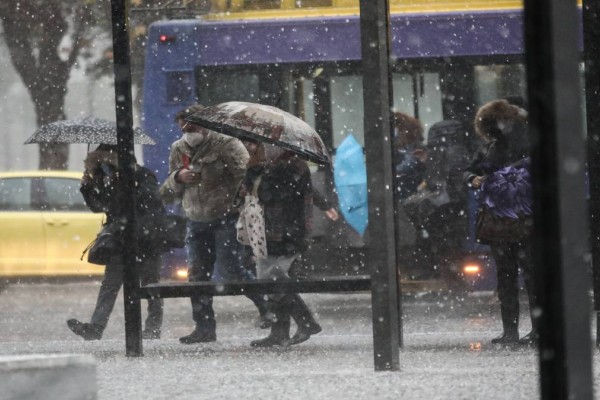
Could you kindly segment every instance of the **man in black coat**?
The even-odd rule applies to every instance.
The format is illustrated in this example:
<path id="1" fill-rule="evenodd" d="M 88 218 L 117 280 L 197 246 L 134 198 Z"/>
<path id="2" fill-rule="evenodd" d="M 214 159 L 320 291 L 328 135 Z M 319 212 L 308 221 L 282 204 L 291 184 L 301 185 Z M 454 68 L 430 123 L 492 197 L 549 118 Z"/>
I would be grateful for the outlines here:
<path id="1" fill-rule="evenodd" d="M 164 213 L 163 206 L 158 194 L 158 184 L 153 172 L 136 164 L 135 173 L 135 211 L 139 229 L 136 235 L 139 253 L 136 258 L 136 263 L 140 276 L 141 284 L 157 283 L 160 278 L 161 255 L 162 249 L 152 231 L 144 228 L 146 222 L 157 221 Z M 104 212 L 107 216 L 106 224 L 117 223 L 117 218 L 120 213 L 120 206 L 117 191 L 117 152 L 115 146 L 101 145 L 96 150 L 89 153 L 85 161 L 85 170 L 80 189 L 89 208 L 94 212 Z M 117 251 L 106 264 L 104 277 L 99 291 L 96 305 L 89 324 L 73 319 L 67 321 L 68 327 L 76 334 L 87 340 L 100 340 L 107 324 L 123 282 L 123 271 L 124 267 L 121 257 L 121 252 Z M 143 339 L 156 339 L 160 338 L 163 315 L 163 299 L 148 299 L 148 313 L 143 334 Z"/>

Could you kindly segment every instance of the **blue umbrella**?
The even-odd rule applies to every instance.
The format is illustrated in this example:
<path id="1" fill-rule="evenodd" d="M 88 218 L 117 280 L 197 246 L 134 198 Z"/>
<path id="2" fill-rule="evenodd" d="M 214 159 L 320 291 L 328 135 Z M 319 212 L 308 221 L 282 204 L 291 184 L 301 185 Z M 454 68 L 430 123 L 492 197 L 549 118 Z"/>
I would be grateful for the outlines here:
<path id="1" fill-rule="evenodd" d="M 339 201 L 340 210 L 348 223 L 361 235 L 364 234 L 368 221 L 367 183 L 366 166 L 362 147 L 352 135 L 348 135 L 337 149 L 334 165 L 334 179 Z"/>

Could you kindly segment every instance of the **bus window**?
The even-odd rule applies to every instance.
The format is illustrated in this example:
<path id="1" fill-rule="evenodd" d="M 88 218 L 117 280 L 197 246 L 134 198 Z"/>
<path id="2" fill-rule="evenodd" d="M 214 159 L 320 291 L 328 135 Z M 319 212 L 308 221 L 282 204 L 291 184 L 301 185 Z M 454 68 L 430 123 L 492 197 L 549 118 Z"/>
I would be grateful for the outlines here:
<path id="1" fill-rule="evenodd" d="M 296 101 L 298 102 L 298 106 L 297 115 L 306 122 L 312 127 L 315 128 L 315 116 L 314 97 L 313 80 L 311 79 L 302 78 L 297 85 L 298 90 L 296 94 Z"/>
<path id="2" fill-rule="evenodd" d="M 393 88 L 393 112 L 401 112 L 409 115 L 413 115 L 415 110 L 414 103 L 413 80 L 411 75 L 407 74 L 393 74 L 392 80 Z"/>
<path id="3" fill-rule="evenodd" d="M 427 72 L 420 72 L 413 75 L 404 73 L 404 74 L 395 73 L 392 78 L 393 90 L 393 111 L 401 112 L 410 115 L 414 116 L 422 122 L 426 141 L 428 128 L 435 123 L 443 120 L 442 103 L 442 96 L 440 86 L 440 78 L 439 73 Z"/>
<path id="4" fill-rule="evenodd" d="M 166 72 L 166 100 L 168 104 L 187 103 L 193 98 L 193 77 L 191 72 L 185 71 Z"/>
<path id="5" fill-rule="evenodd" d="M 209 105 L 215 105 L 223 102 L 232 101 L 236 101 L 259 102 L 259 75 L 256 73 L 237 69 L 225 70 L 221 69 L 204 69 L 198 70 L 197 74 L 198 100 L 200 104 Z"/>
<path id="6" fill-rule="evenodd" d="M 355 76 L 340 76 L 332 77 L 330 82 L 331 94 L 331 113 L 334 148 L 337 148 L 348 134 L 352 133 L 360 144 L 364 146 L 364 135 L 362 81 L 362 76 L 357 75 Z"/>
<path id="7" fill-rule="evenodd" d="M 412 76 L 408 74 L 393 74 L 393 110 L 401 112 L 418 117 L 423 124 L 426 133 L 429 127 L 443 119 L 442 106 L 442 96 L 440 88 L 440 78 L 438 73 L 429 72 L 416 74 Z M 348 133 L 353 133 L 360 144 L 364 145 L 363 118 L 362 76 L 337 76 L 331 78 L 331 90 L 333 142 L 336 149 Z"/>
<path id="8" fill-rule="evenodd" d="M 479 65 L 475 66 L 475 87 L 477 104 L 481 105 L 498 98 L 509 96 L 517 96 L 526 97 L 526 79 L 524 66 L 521 64 L 511 64 L 509 65 Z"/>
<path id="9" fill-rule="evenodd" d="M 429 72 L 417 74 L 416 84 L 418 100 L 418 119 L 423 123 L 425 140 L 427 142 L 427 134 L 430 127 L 437 122 L 443 120 L 442 103 L 442 94 L 440 88 L 440 78 L 439 73 Z"/>

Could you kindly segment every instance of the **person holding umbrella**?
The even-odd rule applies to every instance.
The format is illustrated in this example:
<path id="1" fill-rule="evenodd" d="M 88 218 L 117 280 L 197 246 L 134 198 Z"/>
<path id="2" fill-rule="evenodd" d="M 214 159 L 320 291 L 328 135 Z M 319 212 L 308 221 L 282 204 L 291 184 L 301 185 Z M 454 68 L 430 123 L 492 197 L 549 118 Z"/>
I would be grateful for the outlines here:
<path id="1" fill-rule="evenodd" d="M 121 211 L 117 188 L 118 177 L 117 144 L 117 126 L 115 122 L 89 116 L 53 122 L 39 127 L 24 144 L 63 143 L 88 143 L 88 154 L 85 161 L 85 169 L 80 188 L 88 207 L 94 212 L 105 212 L 107 217 L 106 224 L 117 224 Z M 164 209 L 158 194 L 158 184 L 155 176 L 150 170 L 135 164 L 135 210 L 137 225 L 145 229 L 138 233 L 136 267 L 139 271 L 142 285 L 159 282 L 160 277 L 161 255 L 166 245 L 161 225 Z M 100 340 L 115 304 L 117 296 L 123 282 L 123 271 L 124 267 L 119 250 L 106 261 L 104 277 L 99 292 L 95 308 L 90 322 L 81 322 L 76 319 L 69 319 L 66 323 L 72 332 L 86 340 Z M 143 339 L 156 339 L 160 338 L 163 315 L 163 299 L 148 299 L 148 313 L 143 334 Z M 154 140 L 138 128 L 133 129 L 134 143 L 144 145 L 155 145 Z"/>
<path id="2" fill-rule="evenodd" d="M 214 273 L 218 272 L 221 278 L 246 280 L 255 278 L 252 272 L 243 268 L 243 247 L 237 242 L 235 225 L 237 221 L 239 212 L 233 203 L 242 179 L 246 171 L 246 166 L 249 156 L 245 148 L 239 140 L 216 133 L 185 121 L 185 117 L 204 108 L 200 105 L 193 105 L 178 112 L 175 119 L 183 133 L 183 137 L 172 144 L 169 163 L 169 175 L 159 191 L 165 203 L 180 203 L 185 214 L 188 219 L 186 241 L 189 265 L 188 278 L 190 282 L 201 281 L 210 281 Z M 193 320 L 196 328 L 188 335 L 180 338 L 180 343 L 189 344 L 216 341 L 216 324 L 212 302 L 212 296 L 191 296 Z M 259 327 L 264 328 L 270 327 L 273 314 L 268 311 L 266 298 L 261 295 L 246 295 L 257 307 L 261 316 Z"/>
<path id="3" fill-rule="evenodd" d="M 87 205 L 92 212 L 104 212 L 107 216 L 106 224 L 117 223 L 120 209 L 120 205 L 117 189 L 117 145 L 100 144 L 91 146 L 85 162 L 85 170 L 80 189 Z M 116 252 L 106 264 L 104 277 L 99 292 L 95 308 L 89 323 L 73 319 L 67 320 L 67 325 L 72 332 L 86 340 L 100 340 L 116 301 L 118 293 L 123 283 L 123 265 L 120 252 Z M 157 221 L 164 213 L 162 202 L 158 194 L 158 183 L 153 173 L 140 165 L 135 165 L 135 206 L 136 218 L 140 226 L 145 226 L 144 221 Z M 157 283 L 160 278 L 161 257 L 162 251 L 159 238 L 149 234 L 143 239 L 138 235 L 138 251 L 136 267 L 139 271 L 141 284 Z M 163 316 L 163 300 L 158 298 L 148 299 L 148 313 L 143 334 L 143 339 L 160 339 Z"/>
<path id="4" fill-rule="evenodd" d="M 323 142 L 314 129 L 300 119 L 275 107 L 252 103 L 238 102 L 226 102 L 197 112 L 187 117 L 186 121 L 242 140 L 251 154 L 244 182 L 239 193 L 240 197 L 252 192 L 262 207 L 264 217 L 264 237 L 249 237 L 250 242 L 261 243 L 264 238 L 267 246 L 256 246 L 255 254 L 258 279 L 289 279 L 289 272 L 293 264 L 307 248 L 312 219 L 313 191 L 310 170 L 306 161 L 311 161 L 330 167 L 331 163 Z M 322 330 L 321 326 L 316 322 L 310 310 L 298 294 L 269 295 L 270 308 L 277 317 L 271 328 L 270 334 L 265 338 L 251 342 L 252 347 L 286 346 L 302 343 Z M 298 329 L 290 339 L 290 317 L 294 319 Z M 248 235 L 262 235 L 263 229 L 253 229 Z"/>
<path id="5" fill-rule="evenodd" d="M 313 190 L 310 171 L 306 162 L 292 153 L 274 145 L 248 143 L 247 147 L 252 153 L 240 195 L 252 191 L 256 194 L 264 212 L 266 247 L 266 254 L 256 257 L 257 278 L 262 279 L 290 279 L 289 272 L 293 264 L 308 247 L 308 238 L 312 221 Z M 300 296 L 296 293 L 283 295 L 269 295 L 270 308 L 275 314 L 278 320 L 272 325 L 270 334 L 266 338 L 250 342 L 252 347 L 288 346 L 301 343 L 309 339 L 311 335 L 321 332 L 322 328 L 315 320 L 310 310 Z M 290 317 L 294 319 L 298 329 L 290 339 Z"/>

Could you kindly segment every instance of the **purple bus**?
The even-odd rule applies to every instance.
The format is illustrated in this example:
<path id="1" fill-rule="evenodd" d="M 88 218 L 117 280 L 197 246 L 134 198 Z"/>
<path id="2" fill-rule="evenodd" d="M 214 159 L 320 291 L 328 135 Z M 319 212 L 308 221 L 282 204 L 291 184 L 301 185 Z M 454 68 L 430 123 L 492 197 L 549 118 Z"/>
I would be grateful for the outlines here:
<path id="1" fill-rule="evenodd" d="M 211 105 L 233 100 L 255 102 L 276 106 L 300 117 L 315 128 L 334 155 L 337 148 L 349 134 L 364 146 L 359 19 L 356 15 L 240 20 L 183 19 L 155 22 L 149 28 L 145 64 L 143 112 L 143 128 L 158 144 L 144 148 L 144 164 L 156 172 L 161 182 L 167 176 L 169 145 L 181 135 L 173 120 L 175 113 L 185 106 L 196 103 Z M 424 126 L 426 141 L 431 126 L 442 120 L 455 120 L 462 124 L 466 138 L 465 151 L 471 152 L 477 144 L 472 134 L 472 121 L 477 107 L 490 100 L 509 95 L 525 95 L 525 73 L 522 63 L 523 42 L 522 10 L 495 10 L 401 14 L 391 14 L 391 27 L 393 109 L 418 117 Z M 364 274 L 364 238 L 342 221 L 334 224 L 317 212 L 313 249 L 307 253 L 304 268 L 298 273 L 317 274 Z M 435 281 L 468 289 L 490 289 L 495 287 L 493 265 L 486 255 L 488 250 L 474 241 L 471 222 L 460 245 L 460 256 L 450 260 L 443 256 L 432 262 L 427 274 L 414 273 L 414 268 L 400 266 L 403 282 Z M 326 172 L 314 166 L 314 184 L 325 193 L 332 193 L 332 183 Z M 175 251 L 166 260 L 168 275 L 185 268 L 185 256 Z M 473 218 L 474 206 L 472 199 L 464 203 L 464 213 Z"/>

